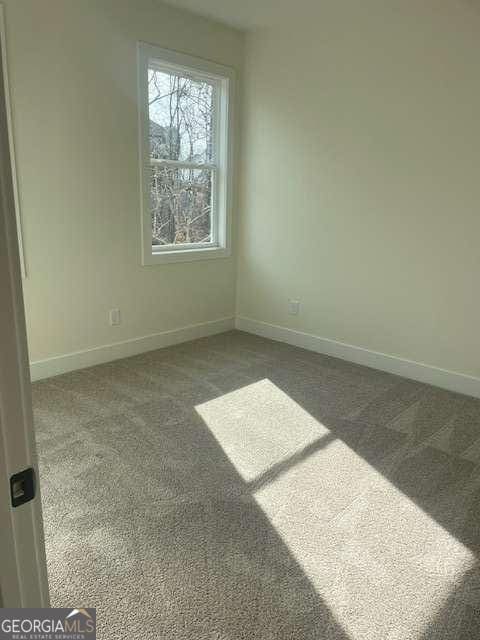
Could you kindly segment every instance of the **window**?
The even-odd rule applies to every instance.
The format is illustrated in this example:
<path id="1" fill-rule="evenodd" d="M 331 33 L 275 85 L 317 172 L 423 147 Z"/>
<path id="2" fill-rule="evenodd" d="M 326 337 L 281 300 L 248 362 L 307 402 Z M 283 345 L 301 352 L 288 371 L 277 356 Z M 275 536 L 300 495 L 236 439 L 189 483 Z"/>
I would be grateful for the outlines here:
<path id="1" fill-rule="evenodd" d="M 152 264 L 163 262 L 191 260 L 228 256 L 230 251 L 231 133 L 231 96 L 233 88 L 233 70 L 219 65 L 142 43 L 139 46 L 139 80 L 143 263 Z"/>

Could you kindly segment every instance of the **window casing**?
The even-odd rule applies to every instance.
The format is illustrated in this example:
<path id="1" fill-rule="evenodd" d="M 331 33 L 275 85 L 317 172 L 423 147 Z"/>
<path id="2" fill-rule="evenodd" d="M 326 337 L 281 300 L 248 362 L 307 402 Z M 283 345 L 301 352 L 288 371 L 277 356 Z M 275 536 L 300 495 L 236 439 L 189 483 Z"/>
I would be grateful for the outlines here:
<path id="1" fill-rule="evenodd" d="M 138 53 L 142 233 L 142 264 L 151 264 L 223 257 L 230 255 L 232 144 L 232 102 L 234 75 L 233 69 L 196 58 L 139 42 Z"/>

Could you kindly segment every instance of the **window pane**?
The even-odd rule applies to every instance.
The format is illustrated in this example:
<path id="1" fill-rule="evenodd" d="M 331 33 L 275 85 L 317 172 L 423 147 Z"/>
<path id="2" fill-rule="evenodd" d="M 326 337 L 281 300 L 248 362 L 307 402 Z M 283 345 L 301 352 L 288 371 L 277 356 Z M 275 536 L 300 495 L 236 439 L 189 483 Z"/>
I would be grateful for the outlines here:
<path id="1" fill-rule="evenodd" d="M 190 169 L 153 166 L 151 170 L 150 194 L 152 221 L 152 245 L 162 245 L 200 243 L 208 243 L 212 241 L 211 209 L 212 191 L 212 171 L 205 169 Z"/>
<path id="2" fill-rule="evenodd" d="M 214 161 L 213 148 L 214 86 L 208 83 L 152 69 L 148 69 L 148 78 L 150 153 L 153 158 L 203 163 L 210 163 Z"/>

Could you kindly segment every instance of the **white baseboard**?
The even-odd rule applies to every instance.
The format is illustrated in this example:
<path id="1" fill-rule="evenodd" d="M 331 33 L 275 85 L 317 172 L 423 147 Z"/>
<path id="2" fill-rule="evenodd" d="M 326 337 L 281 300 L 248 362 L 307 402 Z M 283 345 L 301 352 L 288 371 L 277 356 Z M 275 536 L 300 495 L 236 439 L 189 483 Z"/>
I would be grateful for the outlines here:
<path id="1" fill-rule="evenodd" d="M 195 339 L 224 332 L 233 329 L 235 322 L 233 317 L 228 317 L 149 335 L 111 344 L 37 361 L 30 362 L 30 371 L 32 381 L 50 377 L 71 371 L 131 356 Z"/>
<path id="2" fill-rule="evenodd" d="M 456 392 L 475 397 L 480 398 L 480 378 L 475 377 L 382 353 L 324 338 L 318 336 L 244 317 L 237 317 L 235 321 L 235 327 L 240 330 L 323 354 L 332 356 L 422 382 Z"/>
<path id="3" fill-rule="evenodd" d="M 284 327 L 244 317 L 228 317 L 171 330 L 42 360 L 30 362 L 30 371 L 32 381 L 49 377 L 157 349 L 230 330 L 234 328 L 316 352 L 332 356 L 467 395 L 480 398 L 480 378 L 475 377 L 351 345 Z"/>

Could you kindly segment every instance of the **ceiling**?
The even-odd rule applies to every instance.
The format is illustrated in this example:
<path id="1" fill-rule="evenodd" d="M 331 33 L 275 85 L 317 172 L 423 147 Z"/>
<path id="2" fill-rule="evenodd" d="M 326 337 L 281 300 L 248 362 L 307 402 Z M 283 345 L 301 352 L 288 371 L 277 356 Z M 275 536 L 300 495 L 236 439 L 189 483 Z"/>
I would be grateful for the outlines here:
<path id="1" fill-rule="evenodd" d="M 343 5 L 348 7 L 348 3 L 341 0 L 156 0 L 212 19 L 242 30 L 252 30 L 257 28 L 274 26 L 280 23 L 289 24 L 294 21 L 303 18 L 313 23 L 321 20 L 321 13 L 327 4 L 331 7 L 337 7 Z M 478 13 L 480 9 L 480 0 L 459 0 L 456 4 L 464 5 Z M 431 0 L 430 5 L 435 6 L 435 1 Z M 353 6 L 362 6 L 355 2 L 353 2 Z"/>
<path id="2" fill-rule="evenodd" d="M 268 27 L 281 19 L 293 14 L 306 11 L 318 2 L 318 0 L 162 0 L 167 4 L 190 11 L 243 30 L 249 30 L 261 27 Z"/>

